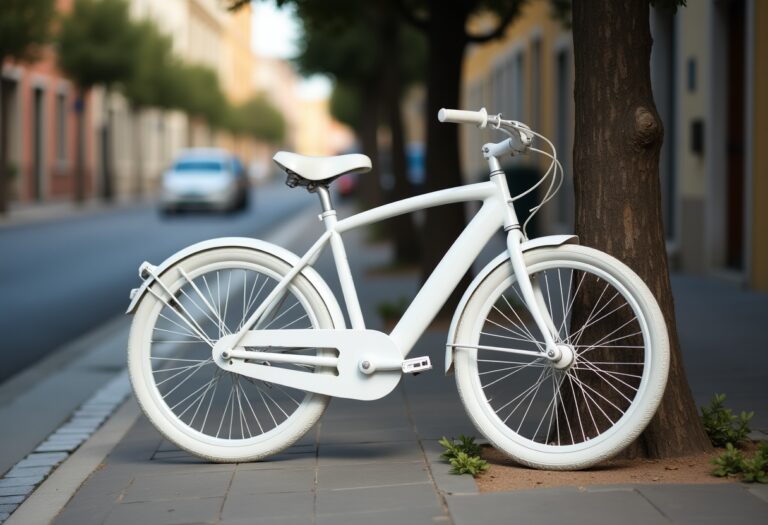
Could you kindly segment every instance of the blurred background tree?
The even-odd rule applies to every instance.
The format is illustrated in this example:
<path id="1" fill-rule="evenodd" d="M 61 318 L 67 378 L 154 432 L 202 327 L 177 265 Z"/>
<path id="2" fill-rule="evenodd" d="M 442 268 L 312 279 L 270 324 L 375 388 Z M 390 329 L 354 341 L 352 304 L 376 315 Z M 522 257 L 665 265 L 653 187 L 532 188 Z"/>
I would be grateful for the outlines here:
<path id="1" fill-rule="evenodd" d="M 206 122 L 213 128 L 226 128 L 228 113 L 228 105 L 220 86 L 215 72 L 206 66 L 182 64 L 178 68 L 175 74 L 180 87 L 177 99 L 177 107 L 190 115 L 192 119 Z M 187 140 L 187 144 L 192 144 L 192 125 L 187 129 L 190 134 Z"/>
<path id="2" fill-rule="evenodd" d="M 141 111 L 149 107 L 172 107 L 179 92 L 173 81 L 174 68 L 171 41 L 169 37 L 162 35 L 156 25 L 147 19 L 136 23 L 135 29 L 137 36 L 137 47 L 132 53 L 135 63 L 132 75 L 123 82 L 122 90 L 130 104 L 133 115 L 134 153 L 136 166 L 134 194 L 139 197 L 144 193 L 143 182 L 145 176 L 143 162 L 143 143 L 141 129 Z"/>
<path id="3" fill-rule="evenodd" d="M 238 135 L 249 135 L 257 139 L 273 144 L 280 144 L 285 138 L 286 124 L 283 116 L 265 96 L 257 96 L 229 109 L 231 115 L 227 126 L 229 130 Z"/>
<path id="4" fill-rule="evenodd" d="M 458 126 L 441 124 L 437 119 L 439 108 L 461 108 L 460 87 L 464 52 L 468 44 L 488 42 L 503 36 L 506 28 L 519 13 L 526 0 L 453 0 L 449 2 L 437 0 L 398 0 L 401 14 L 415 27 L 422 31 L 426 37 L 428 49 L 426 75 L 427 96 L 425 113 L 426 123 L 425 192 L 462 185 L 459 152 Z M 422 278 L 426 279 L 466 225 L 464 204 L 458 204 L 427 209 L 423 235 Z M 468 22 L 470 17 L 482 12 L 488 12 L 496 15 L 496 25 L 486 32 L 478 34 L 468 31 Z M 463 291 L 470 283 L 467 275 L 443 308 L 442 315 L 449 315 L 455 308 Z"/>
<path id="5" fill-rule="evenodd" d="M 108 106 L 109 93 L 116 85 L 128 82 L 132 77 L 137 64 L 137 58 L 133 51 L 140 46 L 140 33 L 129 18 L 127 4 L 122 0 L 76 0 L 72 9 L 62 21 L 58 36 L 59 64 L 63 72 L 75 82 L 78 88 L 77 114 L 78 144 L 75 172 L 75 200 L 81 202 L 84 196 L 84 176 L 83 172 L 84 146 L 83 99 L 90 89 L 100 84 L 105 87 L 101 140 L 102 148 L 101 155 L 103 170 L 102 196 L 107 202 L 113 199 L 111 136 L 112 114 Z"/>
<path id="6" fill-rule="evenodd" d="M 0 67 L 9 59 L 17 61 L 32 61 L 36 59 L 41 50 L 41 46 L 47 42 L 54 17 L 54 0 L 3 0 L 0 4 Z M 10 168 L 8 159 L 10 94 L 4 77 L 0 74 L 0 214 L 5 214 L 7 210 L 8 193 L 10 182 Z"/>
<path id="7" fill-rule="evenodd" d="M 401 108 L 404 91 L 421 78 L 426 55 L 423 38 L 410 28 L 404 26 L 394 3 L 383 0 L 363 3 L 347 0 L 321 1 L 304 0 L 295 2 L 304 29 L 297 61 L 302 71 L 308 74 L 319 73 L 330 74 L 335 80 L 338 91 L 332 98 L 332 110 L 340 111 L 339 119 L 352 125 L 360 138 L 362 151 L 371 158 L 374 167 L 373 172 L 362 177 L 360 183 L 363 190 L 362 206 L 367 209 L 387 201 L 400 200 L 411 196 L 413 192 L 407 173 L 406 145 Z M 406 215 L 393 218 L 388 224 L 387 232 L 394 242 L 396 264 L 414 263 L 420 260 L 421 240 L 412 216 Z M 389 163 L 392 185 L 387 195 L 381 195 L 382 179 L 378 131 L 383 124 L 389 133 Z"/>

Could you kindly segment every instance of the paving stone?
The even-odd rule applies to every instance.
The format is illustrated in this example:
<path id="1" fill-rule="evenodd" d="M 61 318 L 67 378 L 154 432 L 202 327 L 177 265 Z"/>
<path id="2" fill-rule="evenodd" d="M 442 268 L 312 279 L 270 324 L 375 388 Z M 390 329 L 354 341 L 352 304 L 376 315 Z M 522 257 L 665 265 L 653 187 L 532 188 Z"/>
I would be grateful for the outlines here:
<path id="1" fill-rule="evenodd" d="M 423 455 L 417 443 L 405 441 L 407 442 L 400 442 L 359 444 L 331 444 L 327 445 L 320 443 L 318 452 L 319 456 L 318 461 L 320 466 L 339 464 L 385 463 L 394 462 L 408 462 L 423 461 Z"/>
<path id="2" fill-rule="evenodd" d="M 158 451 L 180 451 L 179 447 L 176 445 L 166 440 L 163 440 L 160 444 L 157 450 Z"/>
<path id="3" fill-rule="evenodd" d="M 10 513 L 4 512 L 0 512 L 0 522 L 7 520 L 10 515 Z"/>
<path id="4" fill-rule="evenodd" d="M 749 493 L 746 487 L 740 484 L 728 484 L 726 485 L 704 485 L 640 486 L 637 490 L 675 523 L 684 524 L 726 523 L 730 525 L 739 524 L 765 523 L 768 516 L 768 503 Z"/>
<path id="5" fill-rule="evenodd" d="M 238 465 L 238 470 L 260 470 L 297 469 L 305 469 L 314 468 L 317 463 L 317 458 L 315 453 L 286 453 L 284 452 L 256 462 L 242 463 Z"/>
<path id="6" fill-rule="evenodd" d="M 293 470 L 289 469 L 271 470 L 241 470 L 237 469 L 227 494 L 257 494 L 299 492 L 310 492 L 314 489 L 315 481 L 315 469 Z"/>
<path id="7" fill-rule="evenodd" d="M 35 487 L 31 485 L 21 485 L 23 486 L 0 487 L 0 496 L 5 496 L 26 495 L 32 492 Z"/>
<path id="8" fill-rule="evenodd" d="M 238 518 L 233 518 L 221 521 L 219 525 L 315 525 L 314 517 L 310 514 L 305 515 L 296 515 L 284 517 L 278 517 L 274 516 L 259 518 L 260 517 Z"/>
<path id="9" fill-rule="evenodd" d="M 0 488 L 5 487 L 11 487 L 29 485 L 36 485 L 41 482 L 45 477 L 41 475 L 36 476 L 18 477 L 12 477 L 0 479 Z"/>
<path id="10" fill-rule="evenodd" d="M 15 511 L 18 506 L 17 504 L 0 504 L 0 514 L 6 513 L 9 514 Z"/>
<path id="11" fill-rule="evenodd" d="M 123 501 L 127 503 L 134 502 L 145 502 L 186 498 L 224 497 L 232 478 L 232 474 L 228 472 L 213 472 L 211 473 L 197 473 L 193 474 L 179 473 L 174 473 L 166 475 L 150 476 L 137 476 L 126 492 Z"/>
<path id="12" fill-rule="evenodd" d="M 133 525 L 140 524 L 163 525 L 182 525 L 209 523 L 216 523 L 223 502 L 223 498 L 214 497 L 201 499 L 160 501 L 136 503 L 124 503 L 116 506 L 108 516 L 103 525 Z"/>
<path id="13" fill-rule="evenodd" d="M 316 510 L 317 514 L 333 514 L 342 511 L 346 513 L 381 511 L 395 509 L 405 509 L 429 507 L 435 506 L 440 509 L 440 504 L 431 482 L 422 482 L 405 485 L 399 485 L 371 488 L 360 488 L 344 490 L 338 490 L 318 491 L 317 495 Z"/>
<path id="14" fill-rule="evenodd" d="M 303 517 L 312 516 L 315 495 L 310 492 L 302 493 L 296 492 L 294 493 L 257 494 L 231 494 L 227 498 L 222 511 L 222 522 L 241 520 L 254 520 L 259 519 L 263 520 L 274 517 L 280 517 L 284 519 L 296 517 L 297 521 L 304 522 Z"/>
<path id="15" fill-rule="evenodd" d="M 637 492 L 613 492 L 591 493 L 573 488 L 562 488 L 508 493 L 488 493 L 472 495 L 452 495 L 445 497 L 455 525 L 495 525 L 501 523 L 508 523 L 513 518 L 516 523 L 534 523 L 538 525 L 561 525 L 566 522 L 570 525 L 590 525 L 620 522 L 624 525 L 645 525 L 668 524 L 669 522 L 653 505 Z"/>
<path id="16" fill-rule="evenodd" d="M 333 430 L 329 431 L 324 428 L 321 432 L 321 442 L 326 445 L 333 444 L 387 442 L 401 441 L 405 442 L 409 441 L 414 443 L 418 440 L 418 436 L 412 427 L 406 426 L 394 426 L 389 428 L 379 429 L 375 429 L 357 428 L 353 430 Z"/>
<path id="17" fill-rule="evenodd" d="M 322 466 L 318 471 L 318 490 L 331 490 L 415 483 L 422 482 L 431 482 L 424 463 L 404 463 L 382 464 L 376 464 Z"/>
<path id="18" fill-rule="evenodd" d="M 16 477 L 41 476 L 46 476 L 52 469 L 52 467 L 46 466 L 39 467 L 22 467 L 24 468 L 15 467 L 5 474 L 5 478 Z"/>
<path id="19" fill-rule="evenodd" d="M 89 438 L 90 434 L 83 432 L 64 432 L 58 431 L 49 437 L 49 440 L 68 440 L 72 441 L 79 440 L 84 440 Z"/>
<path id="20" fill-rule="evenodd" d="M 48 452 L 61 451 L 70 452 L 77 448 L 81 443 L 60 444 L 62 443 L 44 443 L 35 449 L 36 452 Z"/>
<path id="21" fill-rule="evenodd" d="M 450 523 L 450 518 L 446 516 L 440 506 L 435 505 L 430 507 L 401 509 L 389 509 L 384 511 L 370 512 L 358 512 L 327 514 L 317 514 L 315 525 L 358 525 L 362 524 L 369 525 L 385 525 L 400 524 L 417 525 L 421 524 L 432 525 L 443 523 Z"/>
<path id="22" fill-rule="evenodd" d="M 18 495 L 16 496 L 4 496 L 0 497 L 0 504 L 20 504 L 26 499 L 25 496 Z"/>
<path id="23" fill-rule="evenodd" d="M 34 453 L 29 455 L 14 466 L 21 468 L 31 467 L 52 466 L 56 465 L 68 457 L 68 454 L 63 452 L 46 452 L 44 453 Z"/>
<path id="24" fill-rule="evenodd" d="M 478 492 L 477 484 L 471 476 L 460 475 L 455 475 L 450 473 L 451 465 L 440 457 L 444 449 L 435 440 L 430 440 L 421 442 L 431 469 L 433 479 L 440 491 L 446 494 L 474 494 Z"/>
<path id="25" fill-rule="evenodd" d="M 760 498 L 768 503 L 768 485 L 760 484 L 755 484 L 749 488 L 749 492 L 754 495 Z"/>

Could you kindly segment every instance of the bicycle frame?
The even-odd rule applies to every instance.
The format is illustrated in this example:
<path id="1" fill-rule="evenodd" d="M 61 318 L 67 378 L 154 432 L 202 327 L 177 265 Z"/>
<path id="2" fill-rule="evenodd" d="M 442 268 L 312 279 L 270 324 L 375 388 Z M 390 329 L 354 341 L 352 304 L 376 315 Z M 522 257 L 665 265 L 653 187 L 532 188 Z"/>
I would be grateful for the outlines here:
<path id="1" fill-rule="evenodd" d="M 265 316 L 289 284 L 307 265 L 311 265 L 321 254 L 326 245 L 330 244 L 349 319 L 353 329 L 364 330 L 365 324 L 341 235 L 353 229 L 417 210 L 454 203 L 482 201 L 482 206 L 440 261 L 390 334 L 404 358 L 409 354 L 417 340 L 432 321 L 493 234 L 501 228 L 508 230 L 508 244 L 516 274 L 522 272 L 521 289 L 532 314 L 544 336 L 548 353 L 556 348 L 547 322 L 543 317 L 524 269 L 520 245 L 524 240 L 512 205 L 506 180 L 495 158 L 491 162 L 491 181 L 437 191 L 381 206 L 338 221 L 326 188 L 318 188 L 324 211 L 320 216 L 326 227 L 325 233 L 310 247 L 297 264 L 279 283 L 234 336 L 230 347 L 238 346 L 250 329 L 258 329 L 257 321 Z"/>

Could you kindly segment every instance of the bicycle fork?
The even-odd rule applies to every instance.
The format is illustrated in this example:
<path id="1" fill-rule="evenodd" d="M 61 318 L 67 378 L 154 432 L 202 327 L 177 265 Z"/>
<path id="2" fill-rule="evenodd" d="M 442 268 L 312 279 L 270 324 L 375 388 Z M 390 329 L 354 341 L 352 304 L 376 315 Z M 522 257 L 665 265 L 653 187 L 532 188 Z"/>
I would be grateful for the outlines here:
<path id="1" fill-rule="evenodd" d="M 495 156 L 489 156 L 488 160 L 491 171 L 490 177 L 497 185 L 506 202 L 504 222 L 504 228 L 507 233 L 507 249 L 516 279 L 518 283 L 523 300 L 544 340 L 544 348 L 540 348 L 544 357 L 552 363 L 558 369 L 566 368 L 573 362 L 575 354 L 571 347 L 556 340 L 559 336 L 559 331 L 556 327 L 549 312 L 546 307 L 539 284 L 529 276 L 523 257 L 522 244 L 525 239 L 520 226 L 509 191 L 506 179 Z"/>

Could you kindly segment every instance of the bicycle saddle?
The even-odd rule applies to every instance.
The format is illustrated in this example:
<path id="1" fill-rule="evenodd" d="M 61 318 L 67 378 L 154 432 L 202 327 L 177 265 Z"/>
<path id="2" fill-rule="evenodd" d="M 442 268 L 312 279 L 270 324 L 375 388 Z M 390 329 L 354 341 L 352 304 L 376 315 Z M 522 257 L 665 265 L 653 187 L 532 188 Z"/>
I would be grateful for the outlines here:
<path id="1" fill-rule="evenodd" d="M 327 157 L 318 157 L 306 156 L 284 151 L 275 153 L 273 161 L 290 175 L 295 175 L 310 182 L 327 184 L 345 174 L 369 172 L 371 168 L 371 161 L 367 156 L 360 154 L 351 154 Z"/>

